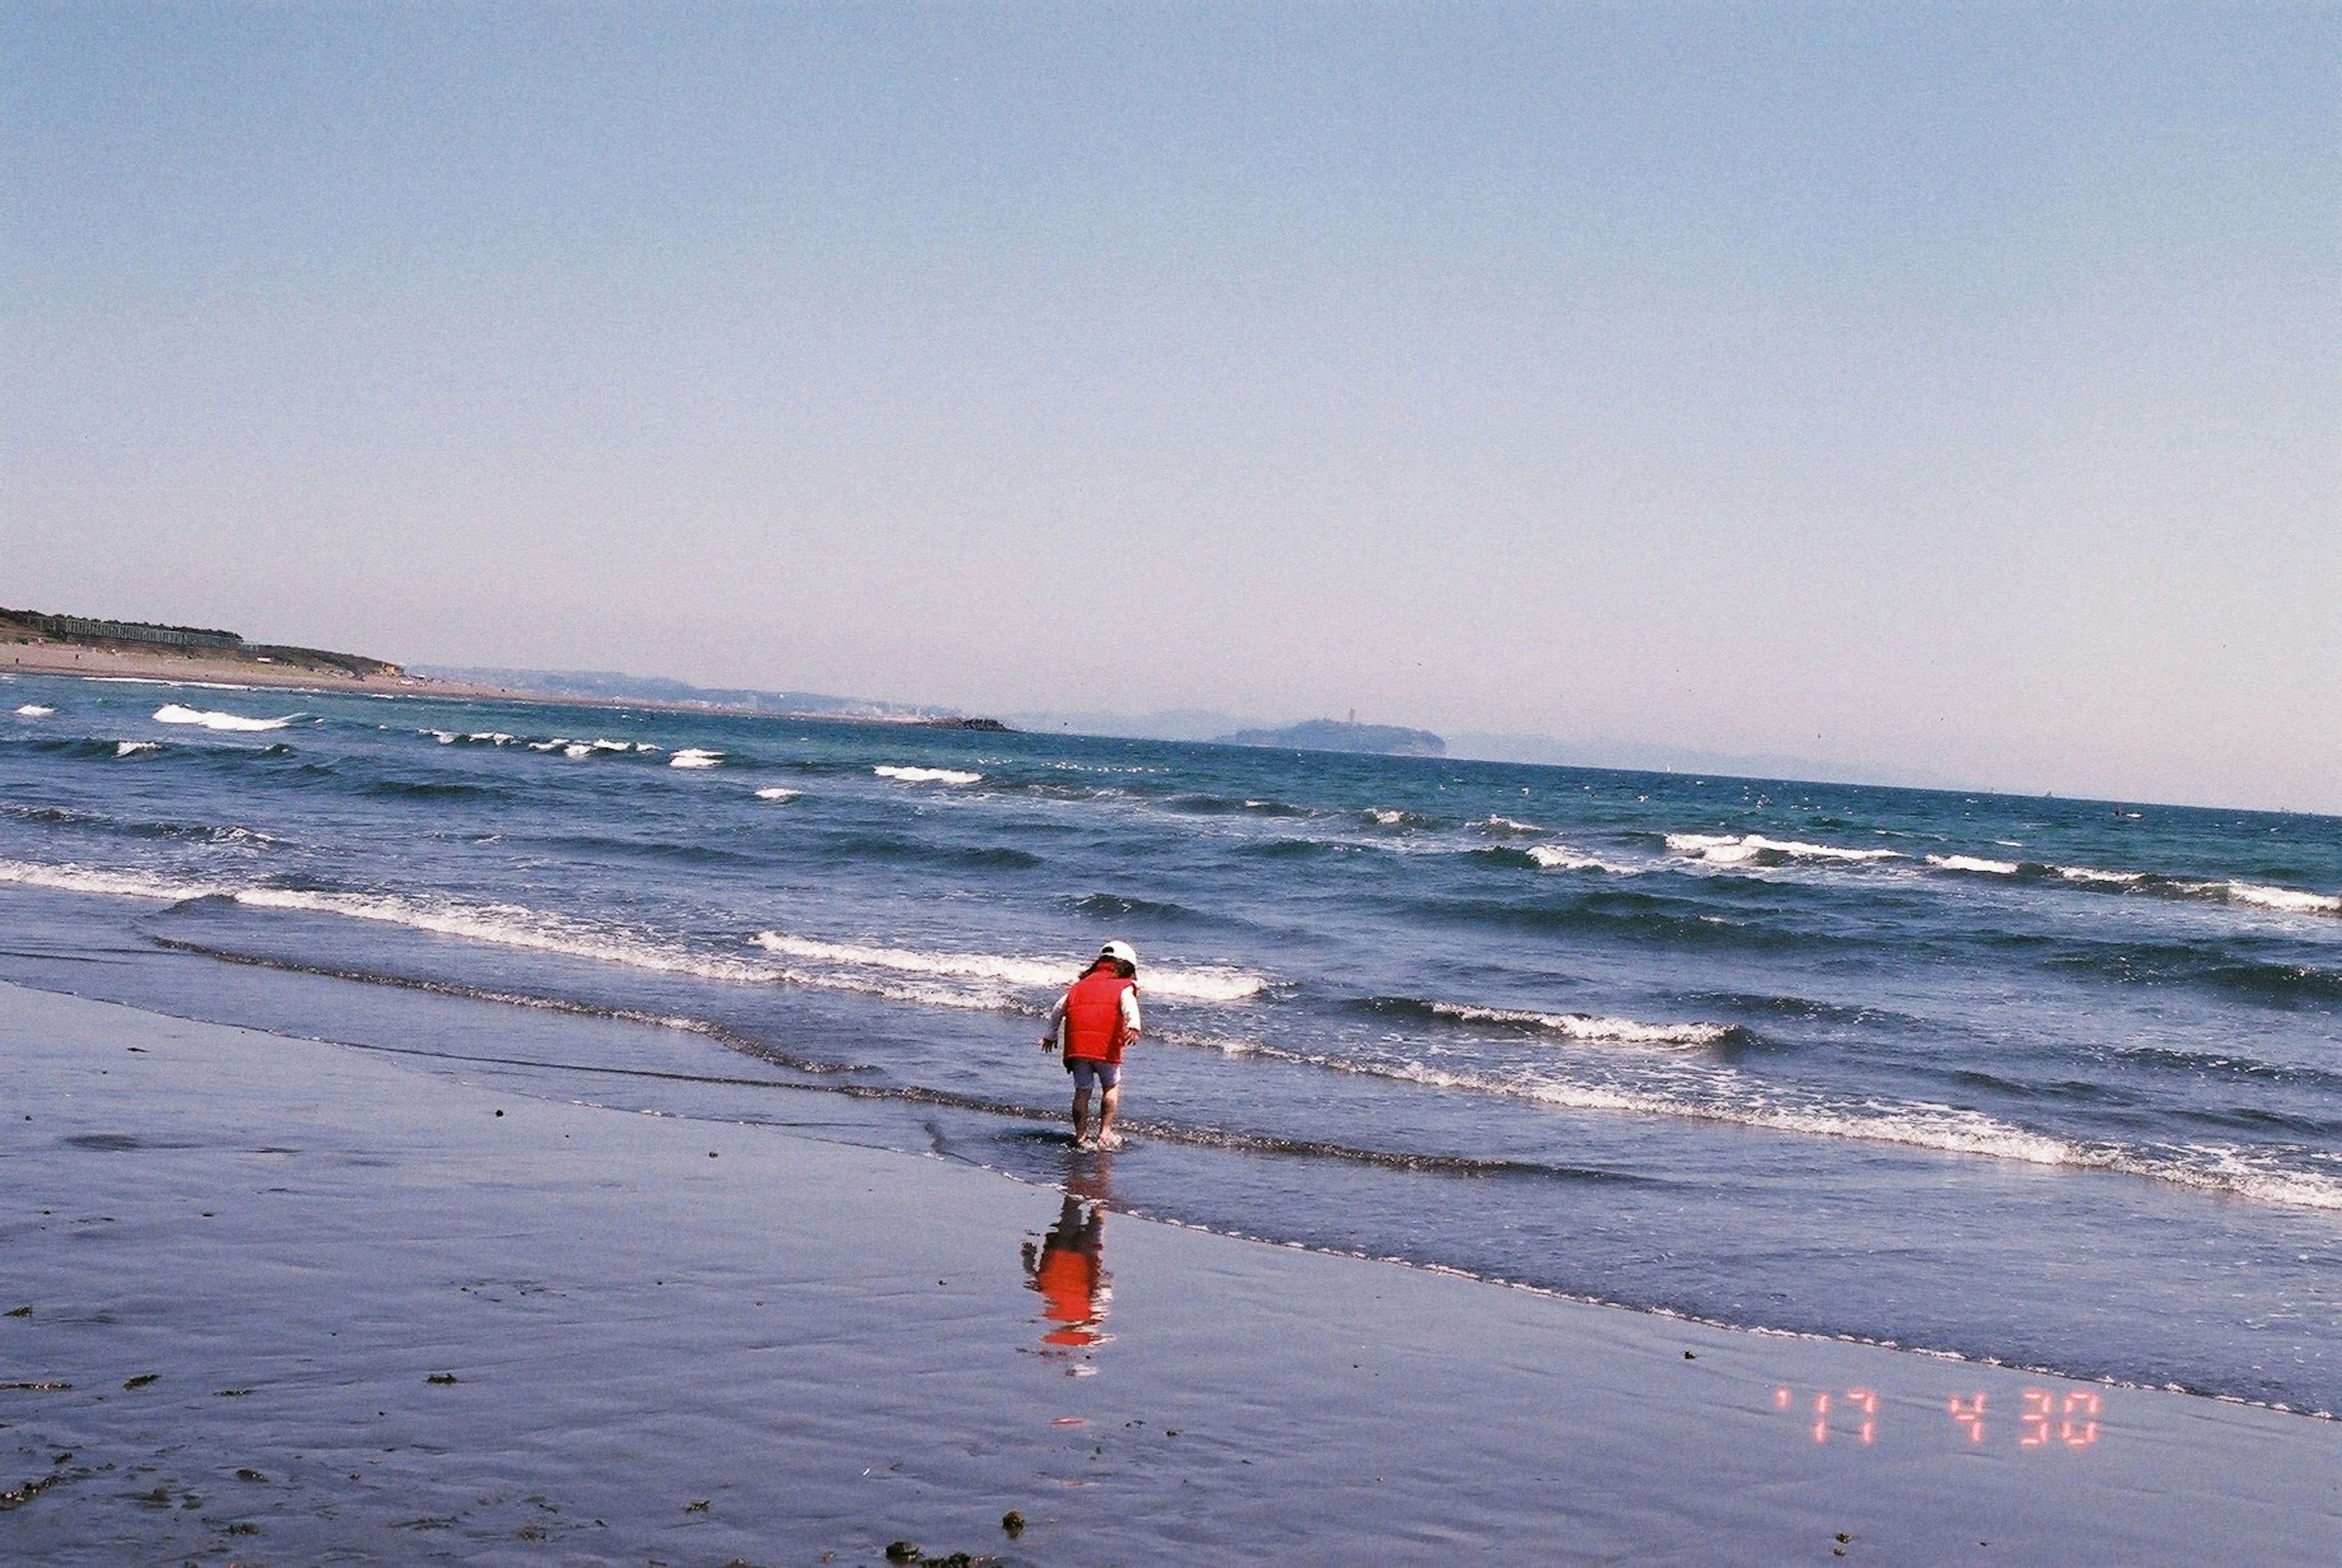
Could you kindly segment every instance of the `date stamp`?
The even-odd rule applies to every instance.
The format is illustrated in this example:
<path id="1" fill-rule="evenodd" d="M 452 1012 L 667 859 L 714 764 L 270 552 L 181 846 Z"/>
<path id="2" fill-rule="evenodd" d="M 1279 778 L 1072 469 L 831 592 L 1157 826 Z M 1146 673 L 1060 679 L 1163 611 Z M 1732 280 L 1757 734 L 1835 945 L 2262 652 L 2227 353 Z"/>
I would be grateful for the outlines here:
<path id="1" fill-rule="evenodd" d="M 2021 1392 L 2018 1407 L 2012 1413 L 1989 1411 L 1987 1391 L 1948 1395 L 1944 1407 L 1952 1427 L 1972 1446 L 1985 1446 L 1992 1431 L 2014 1432 L 2016 1447 L 2026 1450 L 2093 1447 L 2099 1442 L 2103 1394 L 2088 1388 L 2057 1391 L 2028 1387 Z M 1774 1409 L 1793 1414 L 1807 1427 L 1812 1443 L 1826 1444 L 1835 1440 L 1867 1446 L 1879 1440 L 1882 1402 L 1877 1391 L 1862 1387 L 1807 1393 L 1780 1385 L 1774 1390 Z"/>

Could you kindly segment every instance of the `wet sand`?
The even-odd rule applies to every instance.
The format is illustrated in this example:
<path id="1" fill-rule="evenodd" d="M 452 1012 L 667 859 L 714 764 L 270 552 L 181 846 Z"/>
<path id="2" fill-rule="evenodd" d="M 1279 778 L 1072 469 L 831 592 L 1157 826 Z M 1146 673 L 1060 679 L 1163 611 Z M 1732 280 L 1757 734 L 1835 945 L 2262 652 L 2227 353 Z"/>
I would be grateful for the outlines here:
<path id="1" fill-rule="evenodd" d="M 812 1104 L 794 1128 L 621 1114 L 414 1070 L 391 1056 L 0 985 L 0 1555 L 45 1563 L 882 1563 L 889 1543 L 1016 1563 L 1446 1562 L 2283 1563 L 2317 1561 L 2342 1533 L 2342 1423 L 1847 1344 L 1725 1331 L 1396 1266 L 1211 1235 L 1111 1212 L 1112 1160 L 1067 1156 L 1067 1192 L 1030 1187 L 958 1164 L 834 1142 Z"/>

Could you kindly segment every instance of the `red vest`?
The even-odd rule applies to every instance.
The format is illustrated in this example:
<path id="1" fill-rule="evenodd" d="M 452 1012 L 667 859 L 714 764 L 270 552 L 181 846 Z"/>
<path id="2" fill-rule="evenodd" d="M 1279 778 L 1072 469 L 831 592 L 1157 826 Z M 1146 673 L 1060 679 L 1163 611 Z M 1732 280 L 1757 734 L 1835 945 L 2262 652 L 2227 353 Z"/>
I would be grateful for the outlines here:
<path id="1" fill-rule="evenodd" d="M 1126 1043 L 1119 1006 L 1125 991 L 1135 989 L 1136 982 L 1120 976 L 1109 969 L 1100 969 L 1078 979 L 1066 994 L 1066 1057 L 1119 1063 Z"/>

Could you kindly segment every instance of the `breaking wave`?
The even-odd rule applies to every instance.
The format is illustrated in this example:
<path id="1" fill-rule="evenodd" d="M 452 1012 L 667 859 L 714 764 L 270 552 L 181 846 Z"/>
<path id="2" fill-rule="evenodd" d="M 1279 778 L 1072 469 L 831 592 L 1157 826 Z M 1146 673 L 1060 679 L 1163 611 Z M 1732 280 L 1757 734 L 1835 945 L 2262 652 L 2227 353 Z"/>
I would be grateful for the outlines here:
<path id="1" fill-rule="evenodd" d="M 1706 1049 L 1733 1040 L 1746 1033 L 1737 1024 L 1706 1022 L 1656 1024 L 1578 1013 L 1556 1013 L 1465 1004 L 1406 997 L 1376 997 L 1356 1004 L 1363 1010 L 1378 1015 L 1492 1027 L 1530 1035 L 1557 1034 L 1580 1043 Z"/>
<path id="2" fill-rule="evenodd" d="M 1858 849 L 1787 840 L 1778 840 L 1754 834 L 1741 836 L 1669 833 L 1664 840 L 1669 852 L 1684 858 L 1714 865 L 1783 866 L 1804 861 L 1861 863 L 1903 858 L 1896 851 L 1886 849 Z"/>
<path id="3" fill-rule="evenodd" d="M 284 728 L 305 715 L 296 714 L 268 719 L 255 718 L 220 711 L 196 710 L 174 703 L 160 706 L 152 716 L 156 722 L 174 724 L 195 725 L 216 731 L 235 732 L 267 732 Z"/>
<path id="4" fill-rule="evenodd" d="M 1836 1098 L 1752 1084 L 1729 1068 L 1711 1068 L 1703 1085 L 1663 1087 L 1560 1080 L 1544 1072 L 1451 1069 L 1416 1061 L 1391 1064 L 1285 1048 L 1261 1041 L 1158 1035 L 1168 1043 L 1340 1073 L 1443 1089 L 1504 1096 L 1573 1111 L 1626 1114 L 1743 1126 L 1798 1135 L 1897 1145 L 1939 1153 L 1982 1156 L 2031 1165 L 2124 1174 L 2272 1203 L 2342 1212 L 2342 1177 L 2287 1167 L 2266 1153 L 2212 1144 L 2150 1144 L 2076 1141 L 2027 1128 L 1971 1110 L 1937 1104 Z"/>
<path id="5" fill-rule="evenodd" d="M 53 707 L 35 704 L 26 704 L 17 707 L 14 712 L 16 716 L 27 718 L 36 718 L 51 716 L 57 711 Z"/>
<path id="6" fill-rule="evenodd" d="M 1546 870 L 1597 871 L 1616 874 L 1635 874 L 1635 868 L 1614 864 L 1562 844 L 1539 844 L 1527 846 L 1524 852 L 1539 868 Z"/>
<path id="7" fill-rule="evenodd" d="M 671 756 L 668 765 L 673 768 L 686 769 L 703 769 L 713 768 L 720 764 L 726 754 L 707 748 L 686 747 L 677 749 Z"/>
<path id="8" fill-rule="evenodd" d="M 2256 883 L 2239 878 L 2195 878 L 2134 870 L 2119 870 L 1952 853 L 1923 854 L 1918 863 L 1934 871 L 1958 874 L 2062 882 L 2080 887 L 2231 904 L 2289 914 L 2342 915 L 2342 895 Z M 1897 851 L 1882 848 L 1861 849 L 1763 836 L 1670 834 L 1664 838 L 1668 853 L 1697 864 L 1719 866 L 1783 867 L 1798 864 L 1864 864 L 1910 859 Z M 1576 852 L 1558 847 L 1531 846 L 1527 852 L 1540 861 L 1576 868 Z M 1591 864 L 1606 870 L 1624 870 L 1596 861 Z"/>
<path id="9" fill-rule="evenodd" d="M 776 954 L 803 961 L 864 970 L 873 969 L 923 977 L 989 982 L 1013 990 L 1053 993 L 1069 984 L 1080 974 L 1083 959 L 1047 959 L 898 948 L 830 942 L 765 930 L 753 938 L 758 946 Z M 1268 983 L 1260 976 L 1220 966 L 1177 967 L 1148 964 L 1142 959 L 1138 977 L 1141 993 L 1196 1002 L 1232 1003 L 1252 998 L 1266 990 Z"/>
<path id="10" fill-rule="evenodd" d="M 883 764 L 873 767 L 876 776 L 909 784 L 939 784 L 950 785 L 969 785 L 981 782 L 984 775 L 978 773 L 944 768 L 906 765 Z"/>

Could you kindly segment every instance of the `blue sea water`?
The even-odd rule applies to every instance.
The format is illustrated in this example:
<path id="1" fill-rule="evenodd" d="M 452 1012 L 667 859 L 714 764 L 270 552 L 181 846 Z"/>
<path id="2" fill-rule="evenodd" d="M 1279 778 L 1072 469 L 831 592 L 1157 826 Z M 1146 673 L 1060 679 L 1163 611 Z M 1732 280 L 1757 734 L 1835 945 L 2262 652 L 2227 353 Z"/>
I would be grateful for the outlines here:
<path id="1" fill-rule="evenodd" d="M 1136 943 L 1149 1028 L 1130 1065 L 1115 1206 L 1226 1231 L 1433 1266 L 1732 1324 L 1844 1336 L 2328 1413 L 2342 1403 L 2342 822 L 2332 817 L 693 714 L 20 677 L 0 681 L 0 978 L 388 1049 L 543 1094 L 683 1115 L 821 1124 L 1047 1181 L 1063 1176 L 1065 1075 L 1036 1047 L 1038 1015 L 1106 937 Z"/>

